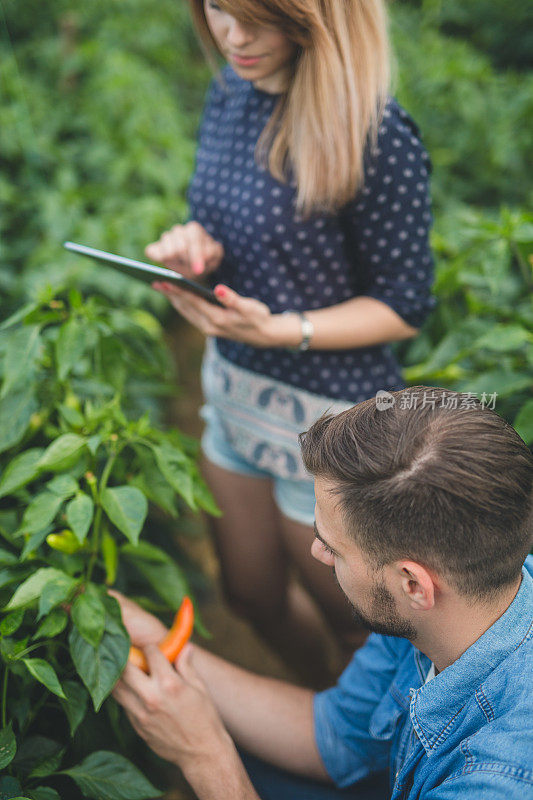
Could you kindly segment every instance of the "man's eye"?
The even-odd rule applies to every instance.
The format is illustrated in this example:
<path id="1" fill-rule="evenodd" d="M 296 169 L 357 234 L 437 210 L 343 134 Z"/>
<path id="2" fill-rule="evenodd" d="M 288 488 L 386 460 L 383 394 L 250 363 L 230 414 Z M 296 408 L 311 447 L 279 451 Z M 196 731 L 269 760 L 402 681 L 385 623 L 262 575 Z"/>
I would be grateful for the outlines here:
<path id="1" fill-rule="evenodd" d="M 322 547 L 325 552 L 330 555 L 335 555 L 334 551 L 326 544 L 323 542 L 321 542 Z"/>

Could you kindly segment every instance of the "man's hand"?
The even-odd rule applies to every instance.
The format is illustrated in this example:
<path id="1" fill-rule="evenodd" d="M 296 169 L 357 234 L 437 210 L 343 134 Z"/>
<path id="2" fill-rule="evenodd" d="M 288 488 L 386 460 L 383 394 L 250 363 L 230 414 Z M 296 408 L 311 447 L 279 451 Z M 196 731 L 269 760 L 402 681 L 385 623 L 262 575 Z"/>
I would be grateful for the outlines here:
<path id="1" fill-rule="evenodd" d="M 109 594 L 117 600 L 120 606 L 124 624 L 130 636 L 132 644 L 143 649 L 148 645 L 156 645 L 162 640 L 167 632 L 167 630 L 163 623 L 153 615 L 143 609 L 136 603 L 115 590 L 109 590 Z"/>
<path id="2" fill-rule="evenodd" d="M 115 699 L 123 706 L 135 730 L 157 754 L 185 770 L 191 765 L 204 759 L 208 760 L 233 748 L 233 744 L 214 706 L 205 686 L 190 663 L 190 649 L 184 650 L 175 669 L 154 645 L 144 648 L 151 674 L 147 675 L 129 663 L 113 692 Z"/>
<path id="3" fill-rule="evenodd" d="M 129 663 L 113 691 L 113 696 L 124 707 L 133 727 L 153 751 L 166 760 L 179 766 L 199 797 L 206 800 L 258 800 L 233 743 L 204 685 L 190 662 L 191 646 L 185 649 L 176 663 L 176 669 L 168 663 L 157 647 L 150 645 L 145 649 L 150 671 L 149 676 Z"/>
<path id="4" fill-rule="evenodd" d="M 144 251 L 148 257 L 165 265 L 189 278 L 198 277 L 211 272 L 218 267 L 224 256 L 224 250 L 222 245 L 211 237 L 199 223 L 192 221 L 184 225 L 176 225 L 162 235 L 159 240 L 147 246 Z"/>

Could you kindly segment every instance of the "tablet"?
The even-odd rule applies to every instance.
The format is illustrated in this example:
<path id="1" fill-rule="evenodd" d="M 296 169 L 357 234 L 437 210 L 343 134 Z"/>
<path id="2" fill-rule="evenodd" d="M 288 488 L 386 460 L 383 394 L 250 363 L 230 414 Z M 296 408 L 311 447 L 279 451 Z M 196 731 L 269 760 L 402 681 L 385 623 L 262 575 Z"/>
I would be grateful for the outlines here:
<path id="1" fill-rule="evenodd" d="M 171 283 L 204 299 L 216 306 L 224 307 L 222 303 L 218 300 L 214 292 L 170 269 L 124 257 L 83 245 L 67 241 L 62 245 L 69 251 L 98 260 L 129 276 L 139 279 L 146 283 L 150 284 L 156 281 L 163 281 Z"/>

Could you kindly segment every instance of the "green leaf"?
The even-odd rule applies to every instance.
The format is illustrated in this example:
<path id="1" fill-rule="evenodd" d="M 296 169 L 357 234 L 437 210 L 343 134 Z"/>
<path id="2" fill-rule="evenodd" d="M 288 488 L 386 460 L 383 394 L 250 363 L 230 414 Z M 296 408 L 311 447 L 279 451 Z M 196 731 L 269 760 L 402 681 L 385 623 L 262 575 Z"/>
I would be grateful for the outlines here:
<path id="1" fill-rule="evenodd" d="M 112 597 L 103 597 L 106 613 L 106 624 L 104 634 L 98 648 L 95 648 L 86 641 L 77 628 L 73 626 L 69 638 L 70 650 L 73 662 L 80 677 L 90 693 L 95 710 L 98 711 L 105 699 L 109 694 L 120 676 L 127 662 L 130 644 L 129 637 L 122 623 L 118 604 Z"/>
<path id="2" fill-rule="evenodd" d="M 0 396 L 5 397 L 9 392 L 18 388 L 22 383 L 32 379 L 35 368 L 35 364 L 40 348 L 39 334 L 41 330 L 36 326 L 25 326 L 11 333 L 6 351 L 3 370 L 4 380 Z"/>
<path id="3" fill-rule="evenodd" d="M 4 566 L 9 565 L 17 564 L 19 559 L 15 554 L 3 548 L 0 548 L 0 565 Z"/>
<path id="4" fill-rule="evenodd" d="M 17 609 L 4 617 L 0 623 L 0 635 L 5 636 L 9 636 L 16 632 L 22 623 L 24 616 L 24 609 Z"/>
<path id="5" fill-rule="evenodd" d="M 103 636 L 105 627 L 106 617 L 104 605 L 96 593 L 90 594 L 87 592 L 79 595 L 72 604 L 71 613 L 72 620 L 75 625 L 85 640 L 95 648 L 98 648 Z"/>
<path id="6" fill-rule="evenodd" d="M 17 390 L 8 394 L 0 400 L 0 453 L 19 443 L 27 429 L 33 414 L 38 410 L 38 406 L 33 384 L 29 383 L 23 390 Z"/>
<path id="7" fill-rule="evenodd" d="M 194 497 L 197 506 L 212 516 L 218 517 L 222 516 L 222 512 L 217 505 L 211 492 L 199 474 L 195 474 L 194 477 Z"/>
<path id="8" fill-rule="evenodd" d="M 57 408 L 66 423 L 68 428 L 82 428 L 85 421 L 83 415 L 76 409 L 60 403 Z"/>
<path id="9" fill-rule="evenodd" d="M 34 552 L 45 540 L 47 536 L 52 530 L 52 526 L 49 526 L 33 534 L 26 539 L 23 549 L 20 555 L 20 561 L 22 562 L 29 558 Z"/>
<path id="10" fill-rule="evenodd" d="M 0 324 L 0 330 L 5 330 L 20 322 L 22 322 L 27 315 L 32 312 L 38 307 L 38 303 L 32 302 L 23 306 L 15 312 L 9 317 Z"/>
<path id="11" fill-rule="evenodd" d="M 50 567 L 45 567 L 39 569 L 22 583 L 17 589 L 7 605 L 5 610 L 10 610 L 21 607 L 27 606 L 38 598 L 46 585 L 50 582 L 62 577 L 64 573 L 57 569 Z"/>
<path id="12" fill-rule="evenodd" d="M 20 800 L 21 784 L 17 779 L 10 776 L 4 776 L 0 778 L 0 797 L 4 800 Z M 22 800 L 29 800 L 26 798 L 22 798 Z"/>
<path id="13" fill-rule="evenodd" d="M 87 338 L 85 328 L 79 321 L 72 317 L 66 323 L 61 326 L 56 343 L 56 355 L 58 370 L 58 376 L 60 381 L 64 381 L 70 371 L 83 355 L 86 345 Z"/>
<path id="14" fill-rule="evenodd" d="M 56 765 L 52 771 L 56 770 L 59 764 L 64 751 L 61 745 L 56 741 L 40 735 L 37 735 L 24 738 L 17 752 L 13 765 L 17 774 L 27 776 L 31 775 L 37 777 L 41 777 L 45 774 L 50 774 L 49 767 L 55 763 Z"/>
<path id="15" fill-rule="evenodd" d="M 520 372 L 516 372 L 503 369 L 498 370 L 495 370 L 472 376 L 472 377 L 459 383 L 456 390 L 463 392 L 471 392 L 478 395 L 480 399 L 483 393 L 490 395 L 496 392 L 497 396 L 495 409 L 498 410 L 498 404 L 502 399 L 510 396 L 520 391 L 529 389 L 531 386 L 531 375 Z"/>
<path id="16" fill-rule="evenodd" d="M 44 759 L 32 770 L 28 776 L 30 778 L 46 778 L 50 775 L 54 775 L 60 767 L 67 748 L 63 746 L 59 752 L 49 758 Z"/>
<path id="17" fill-rule="evenodd" d="M 178 517 L 178 510 L 176 504 L 176 496 L 173 489 L 159 472 L 156 468 L 150 472 L 143 472 L 138 474 L 131 478 L 129 485 L 136 487 L 145 495 L 150 502 L 158 506 L 173 518 Z"/>
<path id="18" fill-rule="evenodd" d="M 84 686 L 76 681 L 64 681 L 63 685 L 63 689 L 67 699 L 59 699 L 69 723 L 72 738 L 85 716 L 87 709 L 89 697 L 88 693 Z"/>
<path id="19" fill-rule="evenodd" d="M 93 518 L 94 502 L 87 494 L 81 492 L 67 505 L 66 514 L 68 523 L 73 532 L 80 543 L 84 541 L 89 530 Z"/>
<path id="20" fill-rule="evenodd" d="M 155 563 L 164 564 L 174 563 L 171 557 L 162 549 L 146 541 L 140 541 L 137 545 L 127 544 L 122 545 L 121 549 L 121 553 L 135 560 L 143 560 Z"/>
<path id="21" fill-rule="evenodd" d="M 59 571 L 55 579 L 46 583 L 41 592 L 39 599 L 39 608 L 38 619 L 40 619 L 49 613 L 55 607 L 68 600 L 78 584 L 77 580 L 71 577 L 64 572 Z"/>
<path id="22" fill-rule="evenodd" d="M 21 580 L 25 580 L 28 575 L 27 567 L 22 569 L 15 567 L 7 567 L 9 568 L 0 569 L 0 589 L 13 583 L 20 583 Z M 8 610 L 7 606 L 5 610 Z"/>
<path id="23" fill-rule="evenodd" d="M 8 495 L 14 492 L 34 479 L 39 474 L 39 468 L 37 465 L 44 450 L 43 448 L 31 448 L 17 456 L 8 464 L 0 480 L 0 497 Z"/>
<path id="24" fill-rule="evenodd" d="M 59 470 L 63 469 L 67 469 L 75 463 L 86 444 L 86 439 L 78 434 L 72 433 L 67 433 L 62 435 L 49 445 L 42 456 L 39 462 L 39 466 L 43 469 Z"/>
<path id="25" fill-rule="evenodd" d="M 177 609 L 188 590 L 187 580 L 183 572 L 173 559 L 161 550 L 146 542 L 139 542 L 138 546 L 125 545 L 121 551 L 135 566 L 159 595 L 168 605 L 172 609 Z"/>
<path id="26" fill-rule="evenodd" d="M 62 497 L 48 491 L 43 491 L 34 498 L 26 509 L 22 519 L 21 528 L 25 533 L 31 534 L 42 530 L 48 526 L 54 519 L 64 501 Z"/>
<path id="27" fill-rule="evenodd" d="M 68 615 L 64 609 L 60 608 L 54 608 L 44 619 L 40 624 L 31 639 L 46 638 L 52 638 L 56 636 L 64 630 L 68 622 Z"/>
<path id="28" fill-rule="evenodd" d="M 513 425 L 516 430 L 527 445 L 533 444 L 533 399 L 526 402 L 522 407 L 515 418 Z"/>
<path id="29" fill-rule="evenodd" d="M 87 441 L 87 446 L 92 455 L 95 455 L 102 441 L 102 435 L 96 434 L 89 437 Z"/>
<path id="30" fill-rule="evenodd" d="M 106 488 L 102 494 L 102 505 L 108 516 L 117 528 L 133 543 L 137 543 L 148 511 L 148 504 L 146 498 L 139 489 L 129 486 L 121 486 L 112 488 Z"/>
<path id="31" fill-rule="evenodd" d="M 56 773 L 60 766 L 66 750 L 66 748 L 62 748 L 57 752 L 39 762 L 30 773 L 28 777 L 32 779 L 47 777 Z"/>
<path id="32" fill-rule="evenodd" d="M 119 754 L 107 751 L 98 751 L 89 755 L 81 764 L 61 772 L 71 777 L 86 796 L 95 800 L 145 800 L 162 795 L 129 761 Z"/>
<path id="33" fill-rule="evenodd" d="M 55 671 L 49 663 L 43 659 L 37 658 L 23 658 L 22 661 L 25 665 L 32 676 L 48 688 L 53 693 L 59 697 L 65 697 L 64 693 Z"/>
<path id="34" fill-rule="evenodd" d="M 197 508 L 194 496 L 193 482 L 190 472 L 190 461 L 185 455 L 169 445 L 153 446 L 153 451 L 155 455 L 158 467 L 165 478 L 174 489 L 186 502 L 190 508 L 195 509 Z"/>
<path id="35" fill-rule="evenodd" d="M 46 489 L 51 492 L 63 498 L 67 498 L 75 494 L 78 490 L 78 483 L 73 477 L 67 474 L 68 475 L 58 475 L 46 484 Z"/>
<path id="36" fill-rule="evenodd" d="M 18 640 L 9 637 L 5 637 L 0 640 L 0 652 L 5 662 L 13 662 L 18 660 L 27 648 L 28 636 Z"/>
<path id="37" fill-rule="evenodd" d="M 520 325 L 502 323 L 495 326 L 481 337 L 474 344 L 474 350 L 485 348 L 493 350 L 497 352 L 515 352 L 521 347 L 532 340 L 532 335 Z"/>
<path id="38" fill-rule="evenodd" d="M 10 764 L 14 757 L 16 752 L 16 740 L 12 730 L 11 722 L 7 726 L 0 730 L 0 769 L 4 769 L 9 764 Z"/>
<path id="39" fill-rule="evenodd" d="M 61 800 L 60 796 L 56 790 L 50 787 L 44 786 L 39 786 L 32 789 L 31 792 L 31 796 L 32 800 Z"/>

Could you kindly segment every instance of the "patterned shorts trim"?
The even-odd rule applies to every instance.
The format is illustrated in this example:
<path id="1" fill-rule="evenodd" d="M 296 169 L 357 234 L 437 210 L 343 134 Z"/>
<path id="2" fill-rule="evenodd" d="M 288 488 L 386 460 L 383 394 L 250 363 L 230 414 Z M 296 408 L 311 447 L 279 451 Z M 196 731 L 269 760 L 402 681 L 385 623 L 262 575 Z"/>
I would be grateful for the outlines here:
<path id="1" fill-rule="evenodd" d="M 232 364 L 220 355 L 213 340 L 208 339 L 202 366 L 202 387 L 207 405 L 215 409 L 228 440 L 234 450 L 256 468 L 277 476 L 297 480 L 310 480 L 302 461 L 297 435 L 306 430 L 324 413 L 338 413 L 352 407 L 353 403 L 335 400 L 305 391 L 263 375 L 257 374 Z"/>

